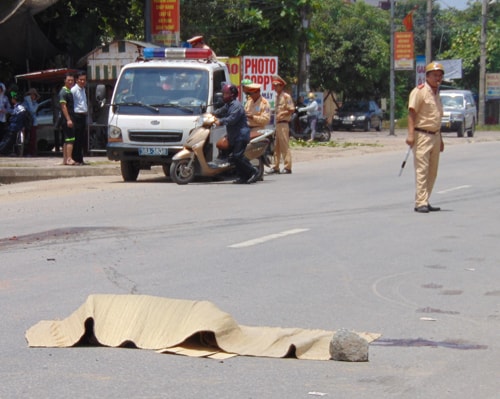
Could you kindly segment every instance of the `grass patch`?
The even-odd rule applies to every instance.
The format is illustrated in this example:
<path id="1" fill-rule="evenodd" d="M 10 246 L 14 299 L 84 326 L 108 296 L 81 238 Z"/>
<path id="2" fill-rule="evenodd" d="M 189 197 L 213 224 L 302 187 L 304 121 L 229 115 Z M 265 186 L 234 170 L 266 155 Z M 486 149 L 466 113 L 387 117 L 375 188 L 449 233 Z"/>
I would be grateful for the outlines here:
<path id="1" fill-rule="evenodd" d="M 344 142 L 340 143 L 336 141 L 332 140 L 327 142 L 321 142 L 313 141 L 315 142 L 310 142 L 300 139 L 294 139 L 289 141 L 290 148 L 302 148 L 325 147 L 339 148 L 360 147 L 383 147 L 383 145 L 374 143 L 366 143 L 348 142 Z"/>

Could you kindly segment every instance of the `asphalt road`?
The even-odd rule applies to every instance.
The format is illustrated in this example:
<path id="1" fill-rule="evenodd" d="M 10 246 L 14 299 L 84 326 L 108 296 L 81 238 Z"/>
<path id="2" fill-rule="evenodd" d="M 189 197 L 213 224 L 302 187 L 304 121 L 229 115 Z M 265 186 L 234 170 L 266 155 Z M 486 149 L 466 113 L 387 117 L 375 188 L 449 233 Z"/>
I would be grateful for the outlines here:
<path id="1" fill-rule="evenodd" d="M 391 152 L 321 160 L 296 164 L 293 175 L 271 176 L 252 186 L 202 182 L 180 187 L 154 175 L 145 175 L 138 183 L 123 183 L 118 175 L 25 183 L 0 187 L 2 218 L 0 226 L 0 311 L 2 315 L 0 398 L 117 398 L 309 398 L 323 393 L 332 398 L 497 398 L 500 387 L 500 288 L 498 206 L 500 198 L 499 141 L 449 146 L 443 154 L 432 203 L 444 210 L 430 214 L 413 213 L 413 187 L 412 161 L 398 178 L 404 152 Z M 28 348 L 23 333 L 40 320 L 62 319 L 75 311 L 92 293 L 145 294 L 176 298 L 210 300 L 244 325 L 332 329 L 343 328 L 383 334 L 370 348 L 370 361 L 366 363 L 237 357 L 224 361 L 158 354 L 150 351 L 97 347 L 61 348 Z"/>

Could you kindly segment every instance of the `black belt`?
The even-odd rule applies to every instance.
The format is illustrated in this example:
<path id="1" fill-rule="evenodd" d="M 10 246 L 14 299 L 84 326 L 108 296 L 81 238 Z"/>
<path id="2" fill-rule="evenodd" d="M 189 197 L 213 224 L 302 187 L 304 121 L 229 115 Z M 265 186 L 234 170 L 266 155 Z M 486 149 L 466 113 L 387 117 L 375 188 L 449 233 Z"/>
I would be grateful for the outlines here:
<path id="1" fill-rule="evenodd" d="M 416 128 L 414 128 L 414 130 L 420 132 L 428 134 L 434 134 L 439 133 L 439 131 L 433 132 L 434 131 L 429 131 L 424 129 Z"/>
<path id="2" fill-rule="evenodd" d="M 284 123 L 290 123 L 287 121 L 278 121 L 277 123 L 279 124 Z"/>

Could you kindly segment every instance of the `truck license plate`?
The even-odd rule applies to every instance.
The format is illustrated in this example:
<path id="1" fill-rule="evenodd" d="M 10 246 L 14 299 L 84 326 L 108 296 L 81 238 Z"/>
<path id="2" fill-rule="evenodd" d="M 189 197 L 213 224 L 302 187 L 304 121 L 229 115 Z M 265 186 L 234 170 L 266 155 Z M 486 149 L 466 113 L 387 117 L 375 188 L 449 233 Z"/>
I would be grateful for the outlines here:
<path id="1" fill-rule="evenodd" d="M 157 156 L 168 155 L 168 148 L 160 147 L 139 147 L 139 155 L 142 156 Z"/>

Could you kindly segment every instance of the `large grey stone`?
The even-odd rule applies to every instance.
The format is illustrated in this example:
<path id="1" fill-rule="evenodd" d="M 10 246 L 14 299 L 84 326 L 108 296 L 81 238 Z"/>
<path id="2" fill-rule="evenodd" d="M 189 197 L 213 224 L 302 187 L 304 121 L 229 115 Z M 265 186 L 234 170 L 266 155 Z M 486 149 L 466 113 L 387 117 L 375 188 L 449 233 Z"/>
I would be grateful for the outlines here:
<path id="1" fill-rule="evenodd" d="M 332 360 L 341 361 L 360 362 L 364 362 L 368 361 L 368 342 L 357 334 L 351 331 L 344 329 L 340 329 L 334 333 L 329 349 Z"/>

